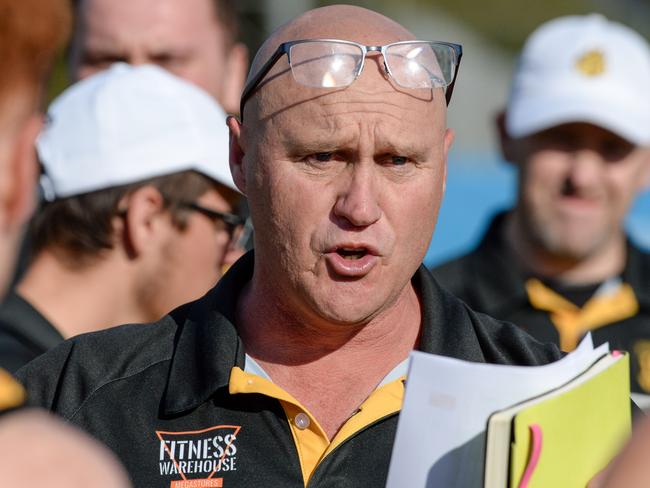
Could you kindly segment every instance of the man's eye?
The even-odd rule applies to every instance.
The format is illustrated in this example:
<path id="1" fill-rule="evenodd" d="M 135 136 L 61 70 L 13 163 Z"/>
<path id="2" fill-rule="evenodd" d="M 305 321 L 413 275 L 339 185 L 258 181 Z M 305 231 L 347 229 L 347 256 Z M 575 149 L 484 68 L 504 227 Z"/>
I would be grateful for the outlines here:
<path id="1" fill-rule="evenodd" d="M 163 67 L 166 67 L 178 65 L 182 63 L 183 59 L 181 56 L 175 55 L 171 53 L 160 53 L 151 56 L 151 60 L 153 63 Z"/>
<path id="2" fill-rule="evenodd" d="M 575 149 L 578 139 L 576 135 L 566 130 L 556 129 L 542 132 L 537 137 L 540 144 L 560 151 L 571 151 Z"/>
<path id="3" fill-rule="evenodd" d="M 320 162 L 326 162 L 331 160 L 332 158 L 333 153 L 329 152 L 320 152 L 322 153 L 317 153 L 313 155 L 314 159 L 315 159 Z"/>
<path id="4" fill-rule="evenodd" d="M 381 164 L 382 164 L 388 167 L 400 167 L 404 166 L 408 164 L 413 161 L 409 157 L 405 156 L 387 154 L 381 158 Z"/>
<path id="5" fill-rule="evenodd" d="M 602 156 L 606 161 L 613 162 L 619 161 L 627 157 L 634 148 L 635 147 L 631 144 L 621 140 L 617 140 L 613 141 L 604 141 L 599 149 Z"/>
<path id="6" fill-rule="evenodd" d="M 84 57 L 83 62 L 85 65 L 92 66 L 107 67 L 115 63 L 122 62 L 128 62 L 126 58 L 120 55 L 100 54 L 96 55 L 88 54 Z"/>

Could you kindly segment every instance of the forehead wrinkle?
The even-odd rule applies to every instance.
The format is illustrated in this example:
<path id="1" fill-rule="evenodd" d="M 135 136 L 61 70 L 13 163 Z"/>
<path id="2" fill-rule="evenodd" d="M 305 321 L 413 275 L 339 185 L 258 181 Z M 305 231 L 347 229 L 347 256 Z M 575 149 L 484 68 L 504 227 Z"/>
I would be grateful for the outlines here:
<path id="1" fill-rule="evenodd" d="M 404 104 L 390 101 L 385 97 L 390 95 L 394 95 L 394 92 L 384 92 L 384 97 L 375 97 L 369 96 L 366 98 L 360 98 L 355 96 L 354 98 L 348 97 L 336 99 L 340 97 L 324 97 L 320 100 L 320 104 L 324 107 L 334 107 L 342 105 L 346 106 L 349 105 L 357 105 L 361 104 L 366 105 L 378 105 L 382 106 L 395 107 L 401 110 L 404 110 Z M 365 95 L 364 93 L 359 95 Z"/>
<path id="2" fill-rule="evenodd" d="M 426 137 L 422 132 L 410 130 L 403 126 L 400 126 L 401 130 L 397 133 L 378 121 L 374 125 L 373 130 L 373 134 L 375 145 L 375 153 L 379 155 L 382 154 L 393 154 L 414 157 L 419 160 L 424 160 L 429 159 L 431 152 L 434 148 L 433 142 L 438 139 L 435 137 Z"/>
<path id="3" fill-rule="evenodd" d="M 332 113 L 325 114 L 328 116 L 332 117 L 347 116 L 359 115 L 362 118 L 369 116 L 379 116 L 383 118 L 388 117 L 393 119 L 398 122 L 402 123 L 404 120 L 404 118 L 396 114 L 378 109 L 372 109 L 356 110 L 352 108 L 348 110 L 344 110 L 353 104 L 347 103 L 348 104 L 343 103 L 341 104 L 344 108 L 343 110 Z"/>
<path id="4" fill-rule="evenodd" d="M 351 115 L 358 114 L 362 117 L 369 115 L 377 115 L 381 117 L 390 117 L 398 121 L 402 125 L 412 125 L 413 118 L 407 115 L 417 113 L 430 113 L 430 117 L 425 118 L 435 120 L 439 117 L 444 116 L 444 112 L 439 112 L 431 102 L 421 102 L 427 105 L 413 106 L 409 107 L 404 103 L 399 103 L 395 101 L 391 101 L 387 96 L 383 98 L 367 100 L 361 99 L 357 99 L 321 100 L 321 105 L 324 109 L 324 114 L 333 116 L 340 115 Z"/>
<path id="5" fill-rule="evenodd" d="M 311 121 L 307 125 L 301 124 L 282 123 L 282 121 L 273 124 L 282 140 L 285 147 L 292 147 L 297 149 L 301 144 L 305 144 L 311 149 L 315 151 L 319 148 L 324 149 L 331 149 L 334 144 L 340 147 L 349 147 L 354 145 L 354 141 L 358 140 L 359 126 L 355 120 L 327 116 L 317 111 L 309 120 Z M 291 117 L 291 113 L 286 116 Z"/>

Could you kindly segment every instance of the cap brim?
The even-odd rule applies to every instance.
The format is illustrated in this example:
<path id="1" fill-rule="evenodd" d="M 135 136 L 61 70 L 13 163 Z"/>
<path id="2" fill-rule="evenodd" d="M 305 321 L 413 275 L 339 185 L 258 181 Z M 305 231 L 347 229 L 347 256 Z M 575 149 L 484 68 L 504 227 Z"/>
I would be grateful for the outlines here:
<path id="1" fill-rule="evenodd" d="M 650 120 L 641 120 L 638 109 L 630 111 L 625 109 L 626 102 L 612 98 L 602 99 L 596 104 L 592 96 L 587 97 L 583 93 L 566 93 L 561 97 L 556 96 L 538 97 L 526 97 L 522 96 L 520 100 L 510 105 L 506 117 L 506 129 L 509 135 L 514 138 L 525 137 L 561 124 L 576 122 L 583 122 L 592 124 L 610 131 L 636 145 L 650 145 Z"/>

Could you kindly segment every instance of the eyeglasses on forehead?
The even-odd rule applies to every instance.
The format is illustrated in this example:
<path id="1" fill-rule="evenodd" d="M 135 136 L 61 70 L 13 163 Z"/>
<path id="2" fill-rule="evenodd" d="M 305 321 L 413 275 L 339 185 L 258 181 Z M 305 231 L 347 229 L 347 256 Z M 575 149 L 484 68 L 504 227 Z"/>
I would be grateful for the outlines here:
<path id="1" fill-rule="evenodd" d="M 404 88 L 415 89 L 422 88 L 426 89 L 441 88 L 446 89 L 445 97 L 448 105 L 451 97 L 462 55 L 462 45 L 437 41 L 402 41 L 379 46 L 367 46 L 351 41 L 331 39 L 308 39 L 291 41 L 282 43 L 254 77 L 250 79 L 243 91 L 240 104 L 240 117 L 242 117 L 245 104 L 269 72 L 281 57 L 286 54 L 294 80 L 303 86 L 322 88 L 342 88 L 350 85 L 362 72 L 366 56 L 370 52 L 382 53 L 385 72 L 398 85 Z"/>

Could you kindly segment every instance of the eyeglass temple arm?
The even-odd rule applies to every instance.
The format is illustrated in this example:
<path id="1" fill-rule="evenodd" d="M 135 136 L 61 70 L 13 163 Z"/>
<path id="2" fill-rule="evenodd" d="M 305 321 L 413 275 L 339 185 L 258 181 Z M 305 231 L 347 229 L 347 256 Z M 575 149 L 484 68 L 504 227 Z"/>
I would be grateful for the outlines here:
<path id="1" fill-rule="evenodd" d="M 452 81 L 448 87 L 445 94 L 446 102 L 447 106 L 449 105 L 455 84 L 457 77 L 458 71 L 460 66 L 460 62 L 462 57 L 462 47 L 459 45 L 453 47 L 457 54 L 457 60 Z"/>
<path id="2" fill-rule="evenodd" d="M 239 226 L 244 224 L 246 220 L 238 215 L 227 212 L 222 212 L 206 208 L 196 203 L 192 202 L 182 202 L 180 206 L 186 207 L 198 212 L 206 215 L 211 218 L 216 218 L 220 219 L 228 225 L 235 227 Z"/>
<path id="3" fill-rule="evenodd" d="M 242 94 L 240 102 L 240 120 L 243 120 L 243 111 L 246 101 L 251 97 L 253 92 L 258 86 L 261 81 L 268 73 L 282 55 L 288 52 L 288 43 L 282 43 L 276 50 L 274 53 L 258 72 L 247 84 Z"/>

